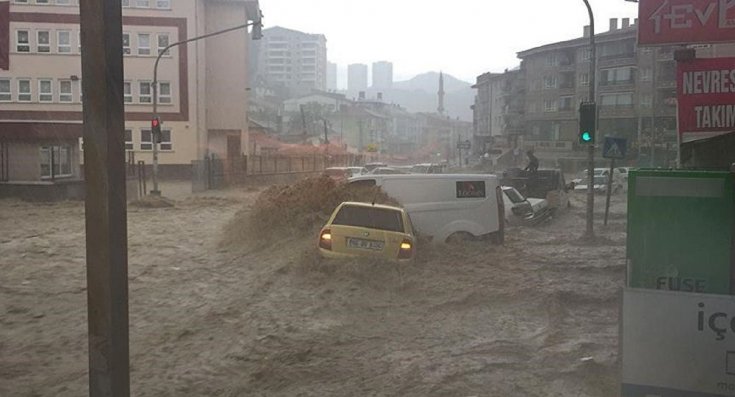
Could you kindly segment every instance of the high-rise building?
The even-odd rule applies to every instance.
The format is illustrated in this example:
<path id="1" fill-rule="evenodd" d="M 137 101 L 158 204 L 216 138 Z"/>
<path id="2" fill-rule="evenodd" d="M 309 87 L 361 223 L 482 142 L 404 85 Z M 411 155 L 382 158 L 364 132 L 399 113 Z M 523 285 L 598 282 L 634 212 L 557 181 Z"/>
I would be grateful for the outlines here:
<path id="1" fill-rule="evenodd" d="M 281 27 L 273 27 L 263 31 L 263 39 L 258 45 L 255 77 L 256 83 L 274 87 L 280 86 L 288 89 L 290 95 L 294 96 L 307 93 L 315 89 L 320 90 L 327 90 L 327 56 L 326 37 L 321 34 L 309 34 Z"/>
<path id="2" fill-rule="evenodd" d="M 380 91 L 391 89 L 393 84 L 393 65 L 391 62 L 381 61 L 372 64 L 372 88 Z"/>
<path id="3" fill-rule="evenodd" d="M 80 66 L 82 48 L 79 19 L 79 8 L 76 1 L 48 3 L 49 2 L 0 2 L 0 182 L 36 182 L 63 183 L 81 179 L 82 135 L 82 76 Z M 246 110 L 248 106 L 247 80 L 248 48 L 252 42 L 243 34 L 226 40 L 203 41 L 169 49 L 161 58 L 158 70 L 158 114 L 163 121 L 159 158 L 162 174 L 190 174 L 191 162 L 212 153 L 222 158 L 239 155 L 247 149 L 248 127 Z M 224 26 L 234 26 L 260 17 L 258 0 L 227 2 L 200 0 L 180 1 L 160 0 L 140 2 L 123 2 L 122 46 L 124 70 L 123 97 L 125 108 L 124 145 L 129 157 L 151 164 L 153 146 L 151 128 L 153 94 L 152 73 L 157 54 L 170 44 L 217 30 Z"/>
<path id="4" fill-rule="evenodd" d="M 338 72 L 338 68 L 337 64 L 328 61 L 327 70 L 327 90 L 332 91 L 336 91 L 338 87 L 338 80 L 337 76 Z"/>
<path id="5" fill-rule="evenodd" d="M 368 87 L 368 66 L 364 64 L 350 64 L 348 67 L 348 92 L 353 95 L 361 91 L 366 91 Z"/>

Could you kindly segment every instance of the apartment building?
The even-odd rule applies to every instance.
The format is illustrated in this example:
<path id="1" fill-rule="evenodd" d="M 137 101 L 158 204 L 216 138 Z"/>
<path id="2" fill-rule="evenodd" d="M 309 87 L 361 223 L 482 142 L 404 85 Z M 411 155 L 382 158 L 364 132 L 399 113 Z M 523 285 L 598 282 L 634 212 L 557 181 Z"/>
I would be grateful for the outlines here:
<path id="1" fill-rule="evenodd" d="M 257 53 L 255 78 L 257 83 L 270 87 L 280 87 L 284 89 L 286 97 L 294 97 L 306 94 L 315 89 L 322 91 L 327 90 L 327 38 L 321 34 L 310 34 L 281 27 L 273 27 L 263 31 L 264 38 L 255 45 Z"/>
<path id="2" fill-rule="evenodd" d="M 637 26 L 628 19 L 611 19 L 608 31 L 596 34 L 597 52 L 596 94 L 599 111 L 598 137 L 613 136 L 628 138 L 632 154 L 642 153 L 641 157 L 648 156 L 652 147 L 658 147 L 663 152 L 658 157 L 661 164 L 665 164 L 667 154 L 665 148 L 676 144 L 676 64 L 673 58 L 674 47 L 637 47 Z M 581 102 L 589 100 L 590 64 L 589 30 L 586 26 L 581 38 L 549 44 L 519 52 L 524 89 L 513 94 L 513 100 L 522 103 L 523 111 L 517 125 L 525 148 L 536 148 L 537 156 L 548 165 L 562 165 L 571 169 L 583 167 L 585 156 L 584 148 L 578 145 L 578 109 Z M 494 129 L 488 118 L 498 110 L 487 104 L 489 94 L 479 90 L 475 107 L 475 133 L 480 136 L 495 133 L 508 134 L 508 131 Z M 491 76 L 481 80 L 502 80 L 508 77 Z M 486 86 L 478 79 L 478 89 Z"/>
<path id="3" fill-rule="evenodd" d="M 13 0 L 0 5 L 0 32 L 6 31 L 8 37 L 0 38 L 0 68 L 0 182 L 41 181 L 57 181 L 82 178 L 82 106 L 81 43 L 78 0 Z M 191 162 L 212 152 L 222 158 L 238 156 L 247 148 L 247 62 L 249 38 L 242 31 L 175 47 L 164 54 L 159 66 L 159 114 L 164 123 L 159 159 L 163 175 L 169 172 L 188 175 Z M 150 128 L 152 113 L 152 74 L 156 56 L 169 44 L 253 20 L 260 17 L 258 0 L 123 0 L 123 33 L 125 128 L 125 147 L 131 160 L 151 163 L 153 146 Z"/>
<path id="4" fill-rule="evenodd" d="M 386 91 L 392 89 L 393 83 L 393 65 L 391 62 L 383 61 L 372 63 L 372 86 L 373 90 L 382 91 Z"/>
<path id="5" fill-rule="evenodd" d="M 368 86 L 368 66 L 365 64 L 349 64 L 348 67 L 348 82 L 347 86 L 348 94 L 354 96 L 358 94 L 367 90 Z"/>
<path id="6" fill-rule="evenodd" d="M 473 111 L 473 121 L 474 152 L 480 156 L 492 150 L 493 146 L 501 146 L 509 149 L 518 145 L 518 136 L 524 132 L 525 80 L 525 75 L 519 67 L 513 70 L 507 70 L 503 73 L 488 73 L 478 76 L 476 84 L 471 87 L 477 90 L 475 103 L 472 107 Z"/>

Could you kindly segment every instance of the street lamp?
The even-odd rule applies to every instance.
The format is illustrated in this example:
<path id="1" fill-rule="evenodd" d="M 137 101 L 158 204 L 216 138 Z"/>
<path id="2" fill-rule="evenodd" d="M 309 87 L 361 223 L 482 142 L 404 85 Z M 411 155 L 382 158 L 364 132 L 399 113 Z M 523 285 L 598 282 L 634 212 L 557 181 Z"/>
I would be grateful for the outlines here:
<path id="1" fill-rule="evenodd" d="M 158 74 L 158 66 L 161 58 L 165 54 L 172 48 L 184 44 L 219 35 L 233 31 L 253 26 L 252 37 L 253 40 L 260 40 L 262 37 L 262 14 L 260 10 L 257 19 L 247 23 L 222 30 L 184 40 L 170 44 L 162 50 L 160 50 L 154 65 L 152 89 L 153 99 L 153 120 L 157 121 L 158 128 L 163 123 L 157 112 L 158 100 L 158 82 L 157 78 Z M 154 135 L 151 130 L 153 149 L 153 174 L 152 178 L 153 186 L 152 195 L 159 196 L 161 195 L 158 185 L 158 146 L 160 139 L 160 133 Z"/>
<path id="2" fill-rule="evenodd" d="M 594 239 L 593 219 L 594 211 L 594 143 L 588 143 L 588 178 L 586 226 L 586 232 L 585 237 L 589 239 Z M 596 103 L 595 91 L 596 79 L 596 55 L 595 34 L 594 15 L 588 0 L 583 0 L 588 12 L 590 23 L 590 64 L 589 87 L 589 102 Z M 595 115 L 595 121 L 597 116 Z M 594 131 L 591 133 L 594 135 Z"/>

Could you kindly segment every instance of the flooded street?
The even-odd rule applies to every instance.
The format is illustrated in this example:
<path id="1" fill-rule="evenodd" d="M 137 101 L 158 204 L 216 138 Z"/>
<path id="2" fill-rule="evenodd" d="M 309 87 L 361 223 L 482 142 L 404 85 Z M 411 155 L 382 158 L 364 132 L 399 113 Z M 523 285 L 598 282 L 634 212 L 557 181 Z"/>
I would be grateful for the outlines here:
<path id="1" fill-rule="evenodd" d="M 614 396 L 618 391 L 618 325 L 619 293 L 625 274 L 625 200 L 622 194 L 613 198 L 610 226 L 602 227 L 604 196 L 596 196 L 597 244 L 579 241 L 584 227 L 584 195 L 574 195 L 572 208 L 544 225 L 533 228 L 513 227 L 507 230 L 505 247 L 479 242 L 448 246 L 420 246 L 417 261 L 407 265 L 367 261 L 328 262 L 315 257 L 312 234 L 248 248 L 221 245 L 223 228 L 237 212 L 254 201 L 258 193 L 241 191 L 178 199 L 174 208 L 129 208 L 130 345 L 132 395 L 140 396 L 448 395 L 456 396 Z M 35 204 L 5 200 L 0 205 L 0 396 L 79 396 L 87 393 L 87 337 L 84 237 L 84 211 L 82 203 Z"/>

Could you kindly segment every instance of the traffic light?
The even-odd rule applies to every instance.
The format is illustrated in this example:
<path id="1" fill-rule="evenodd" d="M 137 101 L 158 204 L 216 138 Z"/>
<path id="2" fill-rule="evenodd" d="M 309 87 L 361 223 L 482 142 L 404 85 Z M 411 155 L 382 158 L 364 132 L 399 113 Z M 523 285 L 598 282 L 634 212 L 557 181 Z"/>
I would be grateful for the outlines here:
<path id="1" fill-rule="evenodd" d="M 579 144 L 594 144 L 596 127 L 596 119 L 597 111 L 595 102 L 585 102 L 580 105 L 579 113 L 580 117 Z"/>
<path id="2" fill-rule="evenodd" d="M 160 143 L 161 141 L 161 127 L 162 121 L 161 123 L 160 117 L 156 116 L 152 119 L 151 124 L 151 128 L 152 138 L 155 144 L 156 143 Z"/>

